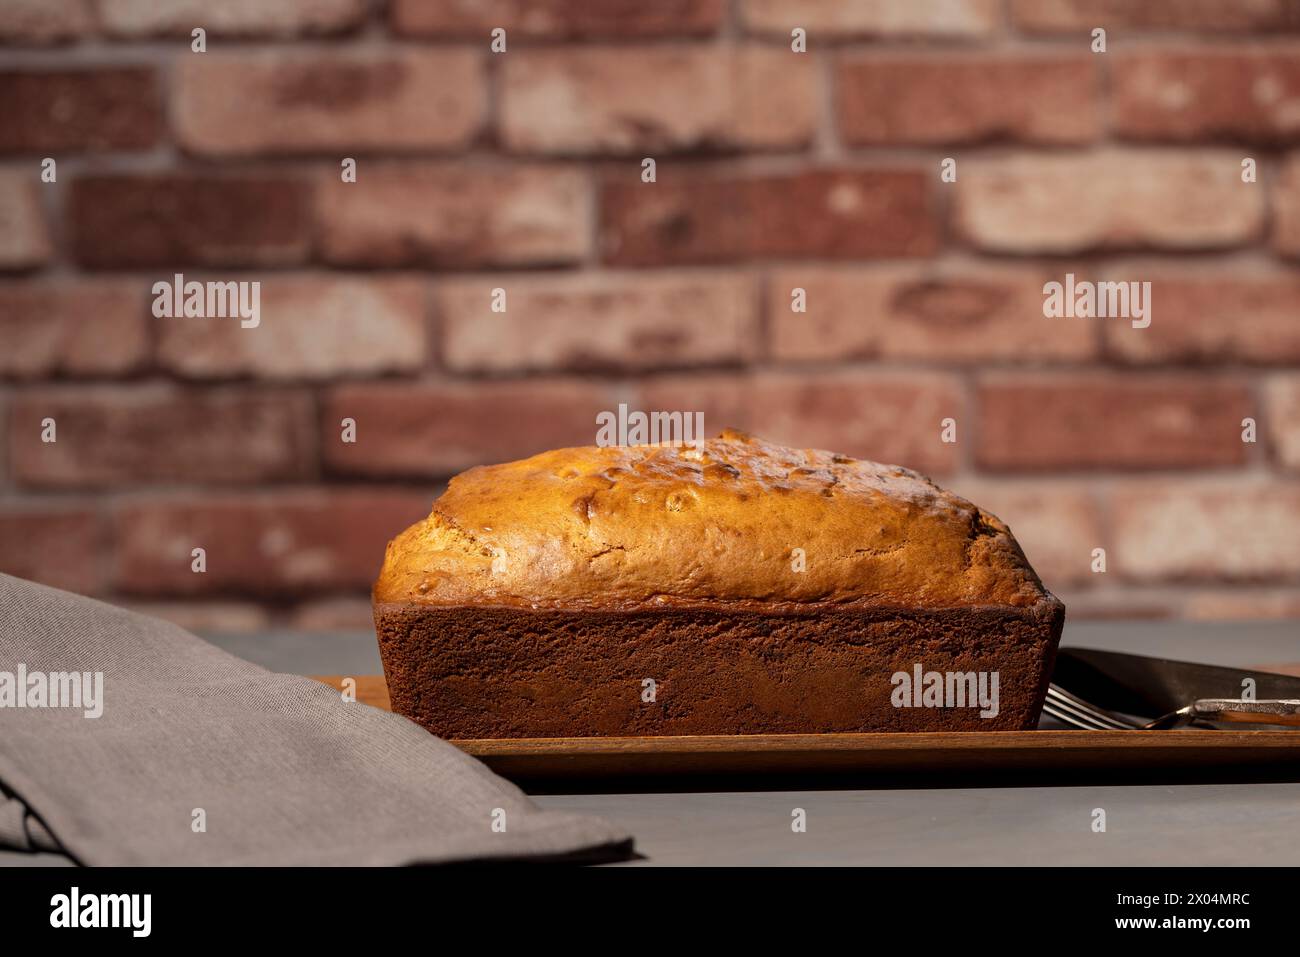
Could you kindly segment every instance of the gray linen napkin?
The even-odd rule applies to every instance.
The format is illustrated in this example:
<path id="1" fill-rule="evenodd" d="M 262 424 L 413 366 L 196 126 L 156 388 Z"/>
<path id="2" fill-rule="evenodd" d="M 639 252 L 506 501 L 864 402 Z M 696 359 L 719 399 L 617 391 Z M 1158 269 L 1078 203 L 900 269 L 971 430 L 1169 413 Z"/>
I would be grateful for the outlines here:
<path id="1" fill-rule="evenodd" d="M 523 793 L 479 762 L 399 716 L 343 699 L 338 692 L 308 678 L 272 673 L 211 646 L 179 627 L 92 600 L 0 574 L 0 704 L 4 704 L 5 676 L 26 667 L 29 697 L 33 672 L 103 672 L 102 716 L 88 719 L 85 707 L 0 707 L 0 842 L 21 849 L 49 849 L 54 842 L 80 863 L 96 865 L 369 865 L 525 858 L 600 860 L 626 857 L 632 848 L 629 836 L 597 818 L 538 809 Z"/>

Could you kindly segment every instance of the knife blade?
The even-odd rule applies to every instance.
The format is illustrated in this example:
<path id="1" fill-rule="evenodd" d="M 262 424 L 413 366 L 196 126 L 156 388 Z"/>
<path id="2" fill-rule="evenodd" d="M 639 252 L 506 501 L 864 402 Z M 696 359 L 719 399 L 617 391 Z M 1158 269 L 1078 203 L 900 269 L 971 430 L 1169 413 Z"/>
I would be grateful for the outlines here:
<path id="1" fill-rule="evenodd" d="M 1254 681 L 1254 699 L 1300 699 L 1300 677 L 1263 671 L 1202 664 L 1097 649 L 1063 648 L 1058 651 L 1052 682 L 1097 706 L 1126 714 L 1153 719 L 1184 707 L 1199 699 L 1224 698 L 1241 699 L 1247 678 Z"/>

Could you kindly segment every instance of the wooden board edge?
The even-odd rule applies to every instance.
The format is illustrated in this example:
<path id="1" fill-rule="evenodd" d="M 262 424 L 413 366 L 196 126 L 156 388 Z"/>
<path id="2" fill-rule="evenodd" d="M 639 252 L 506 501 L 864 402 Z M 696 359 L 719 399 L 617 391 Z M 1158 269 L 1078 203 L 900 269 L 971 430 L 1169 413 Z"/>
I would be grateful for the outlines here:
<path id="1" fill-rule="evenodd" d="M 1070 730 L 858 733 L 814 734 L 466 739 L 452 741 L 460 749 L 479 758 L 611 757 L 641 755 L 744 754 L 785 755 L 796 761 L 799 755 L 838 753 L 849 755 L 871 752 L 986 752 L 1028 751 L 1045 752 L 1134 751 L 1163 752 L 1189 750 L 1216 751 L 1244 746 L 1282 754 L 1300 753 L 1300 733 L 1282 730 L 1217 731 L 1188 729 L 1177 731 L 1090 731 Z M 355 681 L 357 700 L 385 710 L 392 709 L 383 675 L 341 676 L 310 676 L 341 691 L 346 678 Z"/>

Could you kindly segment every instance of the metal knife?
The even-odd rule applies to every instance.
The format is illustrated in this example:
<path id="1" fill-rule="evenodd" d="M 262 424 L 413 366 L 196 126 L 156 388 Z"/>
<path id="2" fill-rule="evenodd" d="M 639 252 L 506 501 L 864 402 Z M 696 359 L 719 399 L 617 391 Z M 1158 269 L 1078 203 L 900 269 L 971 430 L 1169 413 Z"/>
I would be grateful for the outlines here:
<path id="1" fill-rule="evenodd" d="M 1200 699 L 1241 699 L 1253 681 L 1253 698 L 1258 701 L 1270 699 L 1300 699 L 1300 677 L 1256 670 L 1233 668 L 1094 649 L 1064 648 L 1058 651 L 1052 682 L 1096 706 L 1125 714 L 1154 718 L 1175 712 Z M 1214 720 L 1232 720 L 1223 716 Z"/>

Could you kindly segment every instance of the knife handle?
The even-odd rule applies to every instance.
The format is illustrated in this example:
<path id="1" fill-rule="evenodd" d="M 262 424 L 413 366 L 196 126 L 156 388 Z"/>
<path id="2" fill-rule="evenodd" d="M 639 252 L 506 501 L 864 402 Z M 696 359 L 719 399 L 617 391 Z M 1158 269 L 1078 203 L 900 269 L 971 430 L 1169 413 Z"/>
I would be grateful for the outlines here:
<path id="1" fill-rule="evenodd" d="M 1300 700 L 1284 699 L 1250 701 L 1237 699 L 1199 699 L 1191 705 L 1191 716 L 1208 720 L 1230 723 L 1281 725 L 1300 727 Z"/>

